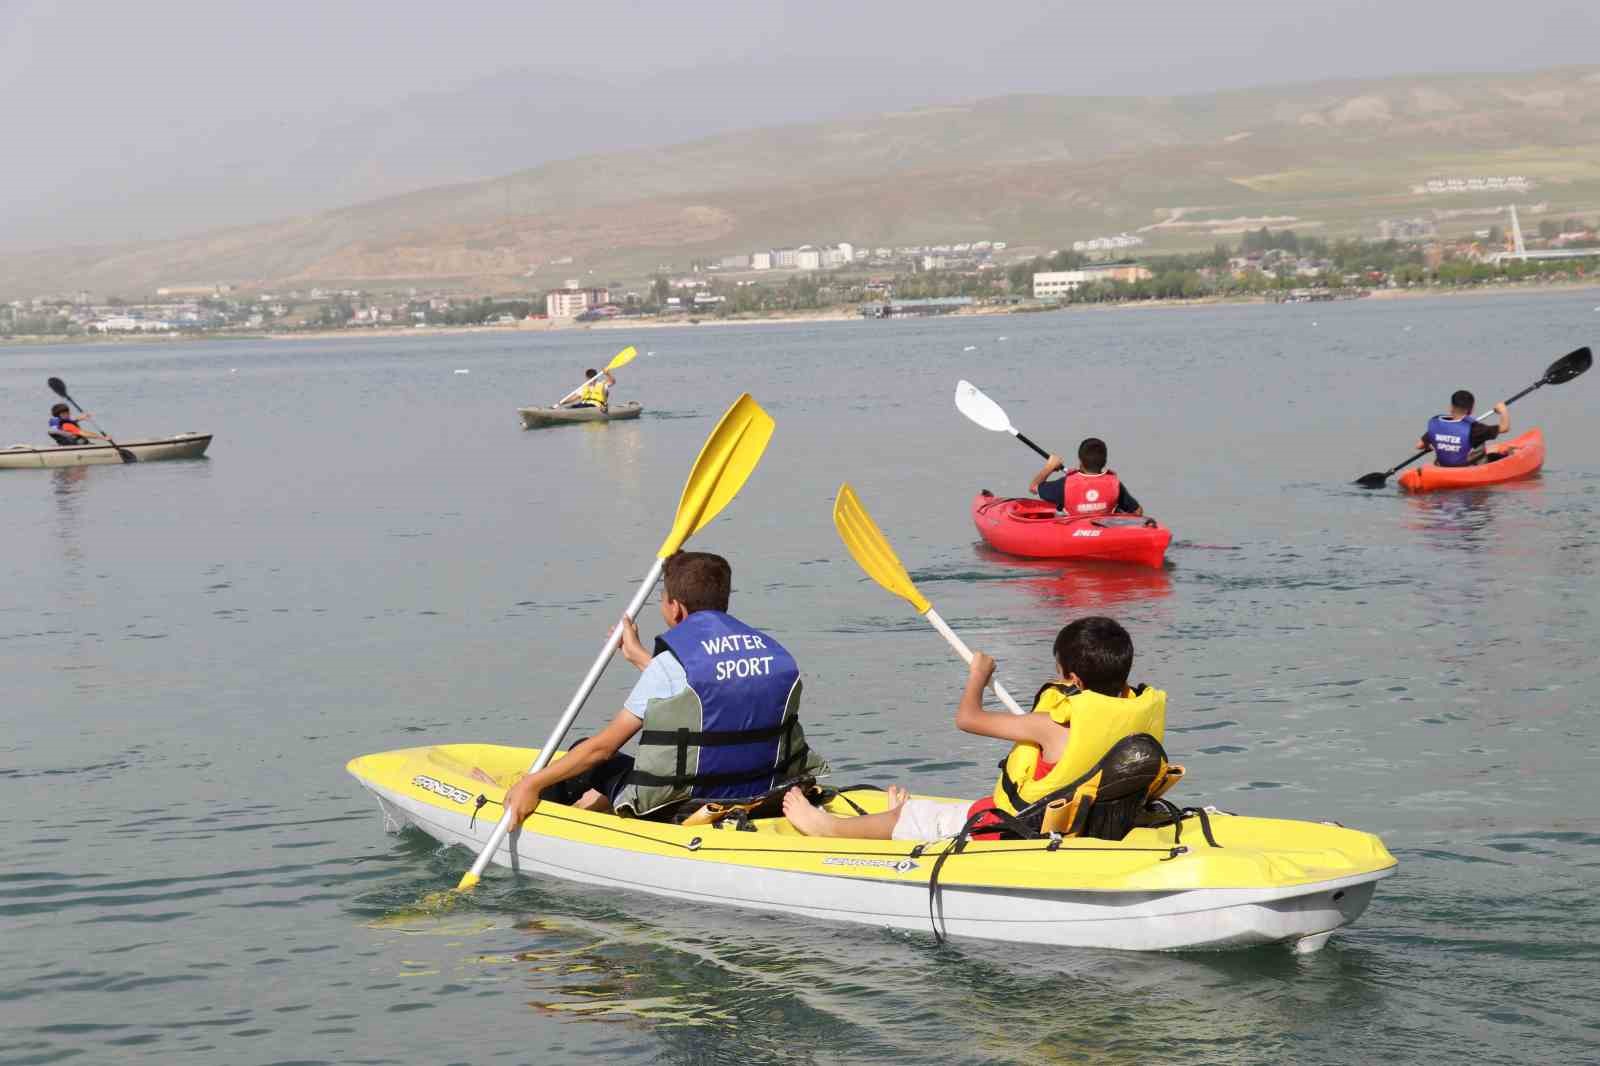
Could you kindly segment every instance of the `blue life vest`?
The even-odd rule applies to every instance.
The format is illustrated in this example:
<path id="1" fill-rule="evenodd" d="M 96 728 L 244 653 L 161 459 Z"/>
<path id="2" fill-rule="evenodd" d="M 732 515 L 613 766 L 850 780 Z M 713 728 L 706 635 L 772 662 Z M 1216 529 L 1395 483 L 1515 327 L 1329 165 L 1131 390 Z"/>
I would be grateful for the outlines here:
<path id="1" fill-rule="evenodd" d="M 775 639 L 721 611 L 697 611 L 657 639 L 657 654 L 670 651 L 685 670 L 689 691 L 647 707 L 634 768 L 627 778 L 628 789 L 618 804 L 643 814 L 681 798 L 738 799 L 758 796 L 802 772 L 813 771 L 821 761 L 808 749 L 797 717 L 801 682 L 797 662 Z"/>
<path id="2" fill-rule="evenodd" d="M 1471 434 L 1474 421 L 1469 415 L 1458 420 L 1442 415 L 1436 415 L 1429 421 L 1425 435 L 1426 441 L 1432 446 L 1438 466 L 1455 467 L 1468 465 L 1472 449 Z"/>

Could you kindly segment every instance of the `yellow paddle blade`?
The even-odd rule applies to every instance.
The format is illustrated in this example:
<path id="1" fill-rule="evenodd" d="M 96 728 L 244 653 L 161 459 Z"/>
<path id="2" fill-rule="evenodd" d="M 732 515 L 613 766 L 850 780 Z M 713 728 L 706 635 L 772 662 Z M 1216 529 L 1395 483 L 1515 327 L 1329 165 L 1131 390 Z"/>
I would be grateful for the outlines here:
<path id="1" fill-rule="evenodd" d="M 609 371 L 617 369 L 633 361 L 638 355 L 637 349 L 633 346 L 628 346 L 619 352 L 607 365 L 605 369 Z"/>
<path id="2" fill-rule="evenodd" d="M 861 504 L 852 487 L 846 482 L 839 488 L 833 512 L 834 524 L 842 541 L 863 571 L 885 589 L 910 603 L 920 615 L 932 609 L 930 601 L 920 593 L 884 535 Z"/>
<path id="3" fill-rule="evenodd" d="M 704 444 L 686 482 L 671 531 L 658 552 L 658 558 L 666 559 L 679 549 L 692 535 L 707 524 L 734 498 L 758 465 L 775 428 L 774 420 L 747 394 L 743 394 L 725 413 Z"/>

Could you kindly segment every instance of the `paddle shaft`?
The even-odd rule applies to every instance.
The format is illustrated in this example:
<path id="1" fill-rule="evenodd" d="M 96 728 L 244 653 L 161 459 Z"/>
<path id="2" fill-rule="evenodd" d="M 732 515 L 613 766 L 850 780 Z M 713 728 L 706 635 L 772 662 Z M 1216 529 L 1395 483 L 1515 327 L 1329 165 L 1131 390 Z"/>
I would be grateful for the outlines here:
<path id="1" fill-rule="evenodd" d="M 619 646 L 623 630 L 619 623 L 614 629 L 528 771 L 534 774 L 548 765 Z M 510 830 L 511 815 L 508 810 L 502 817 L 480 852 L 465 880 L 475 883 Z M 627 617 L 635 620 L 660 579 L 665 560 L 657 558 L 627 608 Z"/>
<path id="2" fill-rule="evenodd" d="M 1042 457 L 1048 460 L 1052 454 L 1041 447 L 1025 435 L 1014 428 L 1009 430 L 1018 440 L 1029 447 Z"/>
<path id="3" fill-rule="evenodd" d="M 956 652 L 970 665 L 975 655 L 958 634 L 951 629 L 934 608 L 930 606 L 923 616 L 947 641 Z M 991 688 L 1010 713 L 1021 715 L 1028 713 L 1023 710 L 998 679 L 991 679 Z"/>
<path id="4" fill-rule="evenodd" d="M 1429 454 L 1432 449 L 1423 449 L 1396 466 L 1387 471 L 1383 476 L 1385 480 L 1394 474 Z M 1507 406 L 1547 384 L 1545 377 L 1504 401 Z M 1474 418 L 1473 422 L 1483 422 L 1496 413 L 1492 409 Z"/>

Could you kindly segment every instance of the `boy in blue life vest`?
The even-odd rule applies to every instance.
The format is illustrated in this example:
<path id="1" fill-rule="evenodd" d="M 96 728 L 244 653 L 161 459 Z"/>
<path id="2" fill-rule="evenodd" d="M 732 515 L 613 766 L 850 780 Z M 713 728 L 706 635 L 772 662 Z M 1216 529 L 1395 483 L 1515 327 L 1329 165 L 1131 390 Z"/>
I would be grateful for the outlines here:
<path id="1" fill-rule="evenodd" d="M 1053 454 L 1030 482 L 1029 491 L 1073 518 L 1115 513 L 1137 515 L 1143 514 L 1140 504 L 1121 483 L 1115 472 L 1106 470 L 1107 446 L 1103 440 L 1091 437 L 1082 441 L 1078 450 L 1079 467 L 1069 471 L 1060 479 L 1049 481 L 1050 475 L 1064 468 L 1064 459 Z"/>
<path id="2" fill-rule="evenodd" d="M 591 407 L 608 408 L 609 396 L 609 389 L 615 385 L 615 379 L 609 370 L 602 373 L 592 368 L 585 370 L 585 385 L 581 387 L 576 398 L 567 406 L 576 408 Z"/>
<path id="3" fill-rule="evenodd" d="M 96 439 L 107 439 L 101 434 L 81 428 L 77 419 L 73 418 L 67 403 L 57 403 L 52 407 L 48 433 L 57 444 L 63 446 L 76 446 L 89 444 Z M 86 419 L 90 417 L 86 412 L 78 418 Z"/>
<path id="4" fill-rule="evenodd" d="M 1482 454 L 1478 450 L 1489 441 L 1508 432 L 1510 428 L 1508 406 L 1503 403 L 1494 404 L 1493 410 L 1499 415 L 1498 425 L 1493 426 L 1473 420 L 1472 414 L 1475 398 L 1469 390 L 1458 390 L 1451 396 L 1451 414 L 1434 416 L 1417 442 L 1417 449 L 1434 451 L 1436 465 L 1448 467 L 1464 466 L 1481 460 Z"/>
<path id="5" fill-rule="evenodd" d="M 783 810 L 790 823 L 804 835 L 861 839 L 936 840 L 955 836 L 983 811 L 996 809 L 1012 815 L 1076 781 L 1095 766 L 1120 739 L 1140 733 L 1163 737 L 1166 693 L 1146 686 L 1128 687 L 1134 652 L 1131 637 L 1119 623 L 1105 616 L 1090 616 L 1073 621 L 1058 633 L 1053 648 L 1058 676 L 1040 689 L 1030 715 L 985 710 L 982 698 L 994 671 L 994 660 L 984 653 L 975 653 L 955 717 L 955 727 L 969 734 L 1009 741 L 1013 744 L 992 793 L 972 803 L 910 798 L 906 788 L 890 787 L 887 811 L 855 817 L 837 816 L 812 805 L 798 788 L 784 796 Z"/>
<path id="6" fill-rule="evenodd" d="M 636 625 L 624 616 L 620 653 L 642 673 L 622 708 L 600 734 L 581 740 L 539 772 L 522 777 L 505 795 L 504 805 L 519 826 L 544 798 L 588 810 L 644 816 L 691 799 L 722 800 L 760 797 L 785 780 L 826 771 L 827 765 L 806 743 L 798 714 L 802 686 L 796 661 L 774 638 L 728 615 L 732 567 L 718 554 L 679 551 L 666 561 L 660 611 L 668 630 L 656 639 L 654 654 L 641 644 Z M 637 755 L 620 755 L 620 749 L 638 734 Z"/>

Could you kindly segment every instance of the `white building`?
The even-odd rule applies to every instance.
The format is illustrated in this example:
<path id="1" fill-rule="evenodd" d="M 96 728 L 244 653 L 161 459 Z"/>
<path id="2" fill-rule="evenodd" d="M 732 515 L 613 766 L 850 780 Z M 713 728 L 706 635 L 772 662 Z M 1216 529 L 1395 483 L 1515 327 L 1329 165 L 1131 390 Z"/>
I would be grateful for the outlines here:
<path id="1" fill-rule="evenodd" d="M 794 269 L 797 264 L 797 250 L 792 248 L 779 248 L 771 251 L 773 267 L 783 269 Z"/>
<path id="2" fill-rule="evenodd" d="M 819 270 L 822 266 L 822 251 L 811 245 L 804 245 L 795 251 L 795 257 L 794 266 L 800 270 Z"/>
<path id="3" fill-rule="evenodd" d="M 772 268 L 773 264 L 773 254 L 769 251 L 754 252 L 750 256 L 750 267 L 754 270 L 768 270 Z"/>
<path id="4" fill-rule="evenodd" d="M 845 264 L 852 263 L 856 256 L 856 251 L 852 243 L 848 242 L 841 242 L 836 246 L 839 254 Z"/>
<path id="5" fill-rule="evenodd" d="M 552 319 L 565 318 L 575 318 L 590 309 L 610 303 L 610 294 L 606 288 L 580 288 L 575 281 L 569 281 L 566 287 L 548 292 L 546 298 L 546 316 Z"/>

